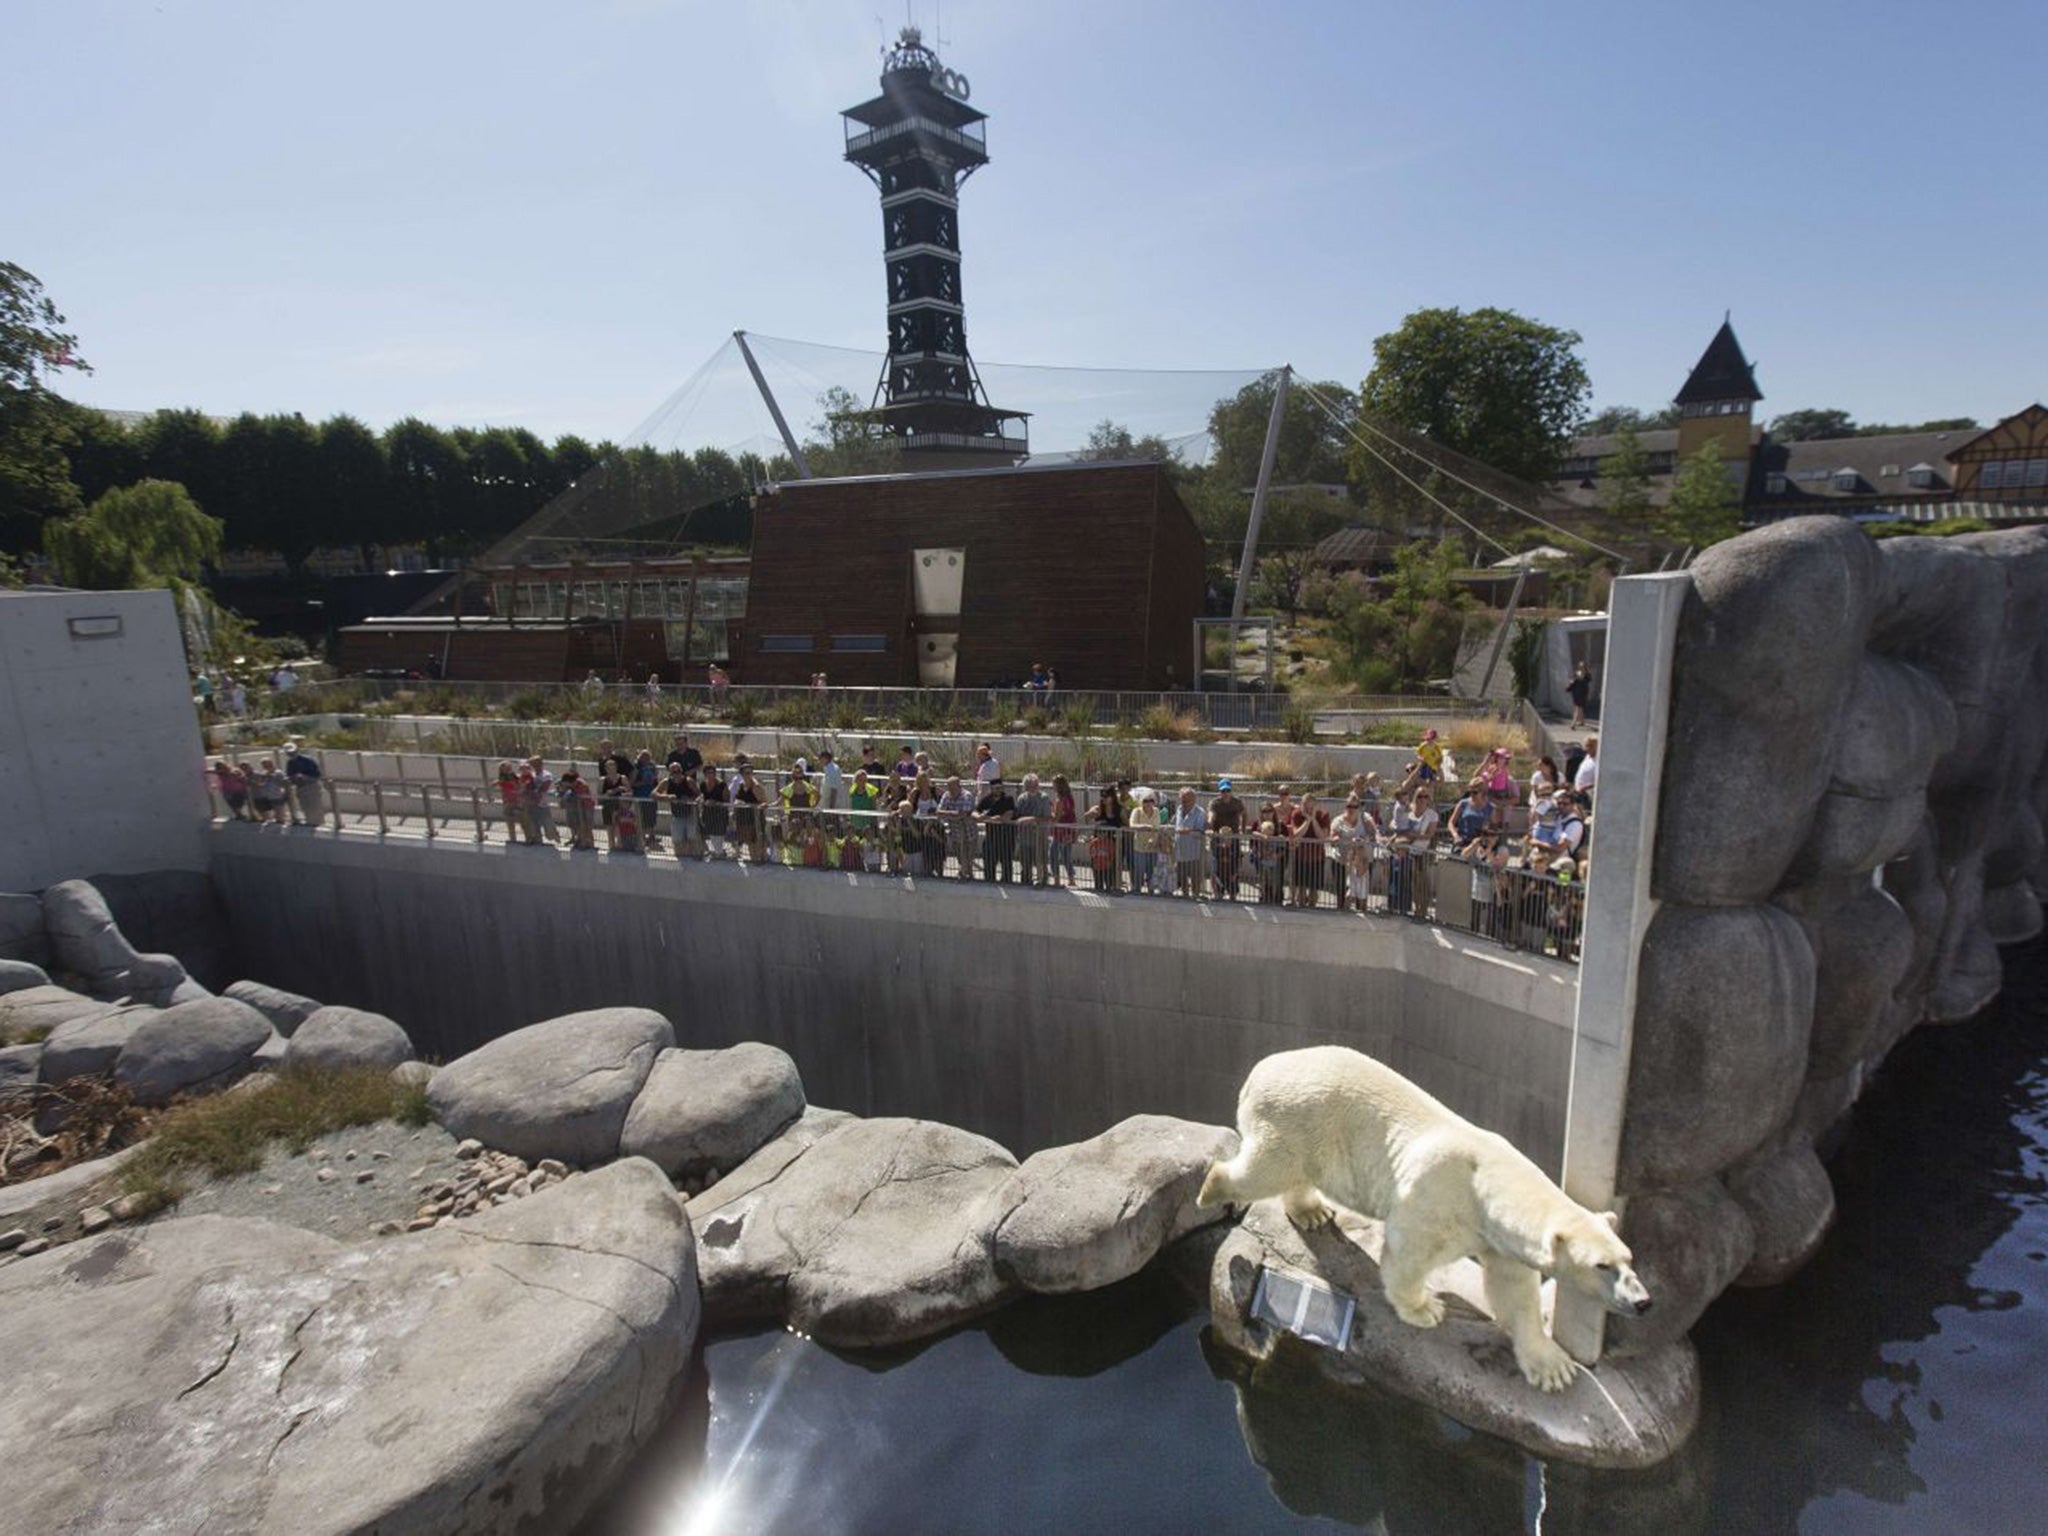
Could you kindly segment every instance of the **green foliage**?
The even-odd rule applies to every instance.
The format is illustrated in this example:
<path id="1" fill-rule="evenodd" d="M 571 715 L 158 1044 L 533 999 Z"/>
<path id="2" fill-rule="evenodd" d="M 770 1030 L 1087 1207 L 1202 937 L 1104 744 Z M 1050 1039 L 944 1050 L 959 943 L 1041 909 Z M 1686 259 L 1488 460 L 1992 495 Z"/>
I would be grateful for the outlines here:
<path id="1" fill-rule="evenodd" d="M 1664 534 L 1671 543 L 1700 550 L 1740 532 L 1740 497 L 1717 442 L 1709 441 L 1679 466 L 1662 520 Z"/>
<path id="2" fill-rule="evenodd" d="M 1469 597 L 1455 580 L 1463 565 L 1462 553 L 1455 540 L 1414 541 L 1397 549 L 1394 568 L 1376 589 L 1349 588 L 1341 599 L 1333 630 L 1343 655 L 1343 671 L 1369 693 L 1401 692 L 1448 677 L 1454 667 Z"/>
<path id="3" fill-rule="evenodd" d="M 147 480 L 105 493 L 87 511 L 52 522 L 44 528 L 44 544 L 62 581 L 74 586 L 101 589 L 177 586 L 198 581 L 204 565 L 220 556 L 222 531 L 220 521 L 205 514 L 179 483 Z"/>
<path id="4" fill-rule="evenodd" d="M 1625 406 L 1611 406 L 1603 409 L 1585 421 L 1579 430 L 1586 435 L 1605 435 L 1628 431 L 1638 432 L 1676 428 L 1681 418 L 1677 406 L 1667 406 L 1655 411 L 1647 411 Z"/>
<path id="5" fill-rule="evenodd" d="M 1625 426 L 1617 433 L 1614 450 L 1600 466 L 1599 486 L 1603 507 L 1616 522 L 1632 532 L 1647 532 L 1652 525 L 1652 506 L 1649 483 L 1648 455 L 1636 430 Z"/>
<path id="6" fill-rule="evenodd" d="M 1075 453 L 1077 459 L 1094 461 L 1159 460 L 1172 472 L 1181 467 L 1177 450 L 1156 433 L 1135 438 L 1129 428 L 1106 417 L 1091 429 L 1084 448 Z"/>
<path id="7" fill-rule="evenodd" d="M 40 525 L 47 519 L 75 514 L 82 505 L 65 452 L 70 439 L 70 408 L 49 388 L 49 379 L 64 370 L 91 371 L 75 353 L 76 337 L 62 329 L 66 322 L 33 274 L 10 262 L 0 262 L 0 549 L 25 550 L 31 546 Z"/>
<path id="8" fill-rule="evenodd" d="M 1283 709 L 1281 726 L 1283 738 L 1293 744 L 1304 744 L 1316 739 L 1316 710 L 1309 704 L 1298 702 L 1291 702 Z"/>
<path id="9" fill-rule="evenodd" d="M 812 422 L 802 450 L 813 475 L 825 476 L 888 473 L 900 467 L 900 450 L 897 438 L 885 430 L 878 414 L 862 406 L 850 390 L 835 384 L 819 394 L 816 401 L 821 416 Z M 782 459 L 772 470 L 782 478 L 794 478 L 794 465 Z"/>
<path id="10" fill-rule="evenodd" d="M 400 1117 L 410 1124 L 424 1124 L 424 1091 L 395 1084 L 384 1069 L 290 1071 L 277 1074 L 274 1081 L 252 1090 L 216 1095 L 179 1104 L 157 1120 L 152 1137 L 122 1171 L 124 1188 L 146 1198 L 179 1198 L 185 1174 L 202 1171 L 221 1176 L 249 1172 L 260 1166 L 272 1145 L 281 1141 L 294 1155 L 305 1152 L 319 1137 L 344 1128 Z"/>
<path id="11" fill-rule="evenodd" d="M 1467 312 L 1440 308 L 1414 311 L 1396 330 L 1374 341 L 1374 364 L 1360 395 L 1360 411 L 1379 422 L 1425 436 L 1440 446 L 1481 461 L 1499 471 L 1539 484 L 1550 481 L 1569 446 L 1572 429 L 1583 415 L 1591 384 L 1577 352 L 1580 336 L 1494 307 Z M 1409 493 L 1363 449 L 1353 449 L 1352 465 L 1378 502 L 1383 496 L 1399 503 Z"/>
<path id="12" fill-rule="evenodd" d="M 1974 431 L 1980 429 L 1977 420 L 1970 417 L 1939 418 L 1916 423 L 1856 423 L 1848 411 L 1834 408 L 1815 408 L 1787 412 L 1771 419 L 1768 433 L 1777 441 L 1786 443 L 1837 438 L 1888 435 L 1917 432 Z"/>
<path id="13" fill-rule="evenodd" d="M 1525 619 L 1517 622 L 1507 644 L 1507 656 L 1515 693 L 1518 698 L 1532 699 L 1536 691 L 1545 654 L 1548 626 L 1546 621 Z"/>
<path id="14" fill-rule="evenodd" d="M 1345 484 L 1349 439 L 1342 425 L 1331 418 L 1297 383 L 1291 389 L 1283 410 L 1272 483 L 1283 486 Z M 1209 467 L 1215 483 L 1232 492 L 1248 491 L 1255 485 L 1271 413 L 1277 376 L 1268 374 L 1215 404 L 1209 418 L 1209 431 L 1216 447 Z M 1349 389 L 1333 381 L 1320 381 L 1310 386 L 1332 404 L 1343 423 L 1355 417 L 1358 397 Z"/>
<path id="15" fill-rule="evenodd" d="M 1874 539 L 1885 539 L 1899 537 L 1947 537 L 1963 534 L 1990 531 L 1992 525 L 1982 519 L 1963 517 L 1927 523 L 1890 522 L 1865 526 L 1865 531 Z"/>

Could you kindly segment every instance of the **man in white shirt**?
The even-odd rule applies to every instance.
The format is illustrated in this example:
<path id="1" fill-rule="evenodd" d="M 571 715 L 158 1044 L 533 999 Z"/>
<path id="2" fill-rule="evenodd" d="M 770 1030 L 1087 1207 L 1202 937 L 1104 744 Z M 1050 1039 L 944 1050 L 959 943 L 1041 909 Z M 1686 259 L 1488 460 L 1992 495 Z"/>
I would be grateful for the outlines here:
<path id="1" fill-rule="evenodd" d="M 1598 736 L 1589 736 L 1585 742 L 1585 755 L 1575 774 L 1572 787 L 1581 798 L 1589 803 L 1596 789 L 1598 773 L 1597 753 L 1598 747 Z"/>
<path id="2" fill-rule="evenodd" d="M 822 806 L 829 811 L 843 811 L 847 805 L 844 775 L 835 760 L 834 753 L 828 749 L 819 753 L 820 765 L 819 775 L 822 780 Z"/>
<path id="3" fill-rule="evenodd" d="M 974 775 L 977 785 L 984 789 L 989 785 L 1001 780 L 1001 767 L 989 744 L 983 743 L 977 747 Z"/>

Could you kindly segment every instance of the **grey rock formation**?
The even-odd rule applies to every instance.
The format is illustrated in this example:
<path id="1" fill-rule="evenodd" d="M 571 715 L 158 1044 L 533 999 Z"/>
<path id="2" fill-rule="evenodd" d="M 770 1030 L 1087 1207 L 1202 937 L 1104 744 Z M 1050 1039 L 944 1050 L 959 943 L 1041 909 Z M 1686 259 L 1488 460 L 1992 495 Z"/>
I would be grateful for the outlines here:
<path id="1" fill-rule="evenodd" d="M 0 993 L 0 1044 L 20 1043 L 28 1038 L 39 1038 L 73 1020 L 103 1016 L 118 1006 L 53 984 L 43 984 Z"/>
<path id="2" fill-rule="evenodd" d="M 447 1228 L 355 1247 L 266 1222 L 197 1216 L 109 1234 L 0 1270 L 0 1310 L 10 1319 L 10 1369 L 0 1377 L 0 1495 L 42 1531 L 117 1530 L 438 1533 L 568 1530 L 668 1416 L 670 1392 L 690 1359 L 698 1316 L 690 1227 L 658 1169 L 630 1160 Z"/>
<path id="3" fill-rule="evenodd" d="M 619 1143 L 620 1156 L 646 1156 L 674 1178 L 693 1180 L 730 1171 L 791 1124 L 806 1108 L 799 1071 L 787 1053 L 766 1044 L 744 1043 L 725 1050 L 665 1050 L 659 1056 L 627 1115 Z"/>
<path id="4" fill-rule="evenodd" d="M 23 961 L 45 967 L 50 963 L 50 952 L 44 928 L 41 901 L 35 894 L 0 893 L 0 959 Z"/>
<path id="5" fill-rule="evenodd" d="M 1089 1140 L 1037 1152 L 991 1193 L 975 1224 L 987 1227 L 997 1273 L 1029 1291 L 1054 1293 L 1093 1290 L 1136 1274 L 1166 1245 L 1198 1227 L 1227 1217 L 1227 1207 L 1199 1210 L 1194 1202 L 1210 1162 L 1236 1152 L 1237 1134 L 1225 1128 L 1156 1115 L 1138 1115 Z"/>
<path id="6" fill-rule="evenodd" d="M 189 978 L 175 955 L 139 953 L 121 933 L 102 894 L 87 880 L 68 880 L 46 888 L 41 897 L 45 931 L 55 966 L 81 976 L 93 995 L 161 1005 Z"/>
<path id="7" fill-rule="evenodd" d="M 0 996 L 31 988 L 51 985 L 50 978 L 40 965 L 24 960 L 0 959 Z"/>
<path id="8" fill-rule="evenodd" d="M 1636 1029 L 1620 1158 L 1619 1187 L 1626 1194 L 1687 1184 L 1720 1171 L 1765 1141 L 1788 1118 L 1803 1079 L 1814 998 L 1814 957 L 1796 918 L 1772 906 L 1696 908 L 1665 905 L 1650 924 L 1642 950 Z"/>
<path id="9" fill-rule="evenodd" d="M 291 1042 L 272 1025 L 270 1036 L 252 1055 L 252 1066 L 259 1070 L 282 1068 Z"/>
<path id="10" fill-rule="evenodd" d="M 1732 1284 L 1752 1258 L 1757 1238 L 1746 1213 L 1716 1179 L 1708 1178 L 1682 1189 L 1655 1191 L 1628 1201 L 1623 1231 L 1639 1275 L 1656 1303 L 1649 1313 L 1638 1316 L 1612 1316 L 1606 1319 L 1607 1351 L 1620 1358 L 1651 1354 L 1683 1339 L 1709 1304 Z"/>
<path id="11" fill-rule="evenodd" d="M 843 1122 L 788 1159 L 771 1177 L 748 1190 L 737 1180 L 726 1180 L 689 1204 L 697 1235 L 706 1320 L 721 1322 L 773 1317 L 828 1344 L 851 1347 L 889 1345 L 922 1338 L 987 1311 L 1015 1294 L 996 1272 L 979 1217 L 987 1198 L 1018 1166 L 997 1144 L 949 1126 L 903 1118 Z"/>
<path id="12" fill-rule="evenodd" d="M 39 1043 L 0 1047 L 0 1103 L 27 1091 L 38 1079 L 38 1070 L 44 1046 Z"/>
<path id="13" fill-rule="evenodd" d="M 392 1068 L 414 1058 L 413 1046 L 406 1032 L 394 1021 L 382 1015 L 343 1006 L 329 1005 L 311 1013 L 290 1037 L 283 1063 L 289 1068 Z"/>
<path id="14" fill-rule="evenodd" d="M 188 974 L 210 989 L 221 989 L 238 974 L 232 966 L 233 945 L 223 905 L 208 874 L 183 870 L 165 870 L 92 877 L 91 883 L 99 891 L 120 930 L 136 948 L 176 955 Z"/>
<path id="15" fill-rule="evenodd" d="M 161 1011 L 144 1006 L 101 1004 L 97 1012 L 75 1016 L 49 1034 L 38 1070 L 41 1082 L 57 1084 L 75 1077 L 103 1075 L 112 1071 L 119 1055 L 137 1028 Z"/>
<path id="16" fill-rule="evenodd" d="M 262 1013 L 280 1033 L 288 1038 L 296 1033 L 300 1025 L 324 1006 L 319 1001 L 253 981 L 239 980 L 227 987 L 223 995 L 245 1003 Z"/>
<path id="17" fill-rule="evenodd" d="M 1802 1141 L 1731 1171 L 1726 1180 L 1729 1190 L 1748 1217 L 1755 1234 L 1755 1251 L 1737 1279 L 1743 1285 L 1771 1285 L 1781 1282 L 1802 1267 L 1821 1243 L 1833 1221 L 1835 1206 L 1831 1182 L 1812 1147 Z"/>
<path id="18" fill-rule="evenodd" d="M 1260 1268 L 1269 1267 L 1318 1279 L 1357 1302 L 1351 1333 L 1339 1348 L 1294 1347 L 1287 1354 L 1337 1386 L 1388 1390 L 1549 1459 L 1599 1467 L 1636 1468 L 1662 1462 L 1683 1444 L 1697 1423 L 1700 1387 L 1696 1356 L 1684 1340 L 1638 1357 L 1604 1359 L 1560 1393 L 1545 1393 L 1528 1384 L 1515 1367 L 1509 1342 L 1484 1311 L 1477 1266 L 1466 1260 L 1445 1268 L 1432 1283 L 1447 1302 L 1447 1318 L 1433 1330 L 1416 1329 L 1400 1321 L 1385 1300 L 1379 1276 L 1380 1224 L 1345 1210 L 1334 1224 L 1313 1233 L 1300 1233 L 1270 1200 L 1256 1203 L 1218 1249 L 1211 1271 L 1210 1302 L 1214 1335 L 1221 1347 L 1254 1363 L 1273 1360 L 1283 1335 L 1249 1316 Z"/>
<path id="19" fill-rule="evenodd" d="M 534 1161 L 547 1157 L 586 1166 L 616 1157 L 626 1117 L 659 1052 L 674 1047 L 673 1029 L 661 1014 L 642 1008 L 608 1008 L 564 1015 L 507 1034 L 441 1068 L 428 1088 L 436 1118 L 456 1137 L 475 1137 L 486 1145 Z"/>
<path id="20" fill-rule="evenodd" d="M 120 1051 L 113 1070 L 116 1083 L 129 1089 L 138 1104 L 161 1105 L 182 1092 L 207 1093 L 228 1086 L 253 1068 L 253 1057 L 274 1033 L 268 1021 L 247 1005 L 228 998 L 207 998 L 165 1009 L 137 1025 Z"/>
<path id="21" fill-rule="evenodd" d="M 409 1060 L 392 1068 L 390 1075 L 393 1081 L 403 1086 L 425 1086 L 431 1083 L 438 1069 L 426 1062 Z"/>
<path id="22" fill-rule="evenodd" d="M 1896 1013 L 1906 1007 L 1895 996 L 1913 961 L 1913 927 L 1898 903 L 1883 891 L 1864 885 L 1846 899 L 1825 904 L 1807 923 L 1817 961 L 1813 1026 L 1810 1039 L 1807 1072 L 1812 1076 L 1832 1077 L 1870 1058 L 1875 1041 L 1898 1035 Z"/>

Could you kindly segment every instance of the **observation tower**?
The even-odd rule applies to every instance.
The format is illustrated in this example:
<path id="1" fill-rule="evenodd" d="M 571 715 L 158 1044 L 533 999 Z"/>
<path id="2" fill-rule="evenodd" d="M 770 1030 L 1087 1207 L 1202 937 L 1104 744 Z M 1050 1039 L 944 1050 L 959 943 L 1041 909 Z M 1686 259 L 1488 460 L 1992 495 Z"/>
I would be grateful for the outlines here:
<path id="1" fill-rule="evenodd" d="M 968 105 L 969 81 L 942 65 L 915 27 L 905 27 L 885 58 L 880 95 L 844 112 L 845 157 L 868 174 L 881 193 L 889 323 L 888 355 L 876 393 L 872 416 L 914 465 L 929 468 L 1014 461 L 1028 454 L 1027 413 L 991 405 L 967 349 L 961 281 L 958 207 L 959 187 L 987 161 L 983 113 Z"/>

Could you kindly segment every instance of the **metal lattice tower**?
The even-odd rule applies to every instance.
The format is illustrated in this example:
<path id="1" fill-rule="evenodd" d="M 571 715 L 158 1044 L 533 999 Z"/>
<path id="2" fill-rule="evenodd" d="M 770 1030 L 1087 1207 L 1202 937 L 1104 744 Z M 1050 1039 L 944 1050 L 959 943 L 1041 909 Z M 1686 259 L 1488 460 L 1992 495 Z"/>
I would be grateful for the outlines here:
<path id="1" fill-rule="evenodd" d="M 905 27 L 885 59 L 880 96 L 844 112 L 845 158 L 863 169 L 880 191 L 884 226 L 889 322 L 888 356 L 876 392 L 874 418 L 905 453 L 928 465 L 1020 459 L 1028 452 L 1025 412 L 997 408 L 989 402 L 968 351 L 965 331 L 958 222 L 959 188 L 987 159 L 983 113 L 969 106 L 967 78 L 943 67 L 916 27 Z"/>

